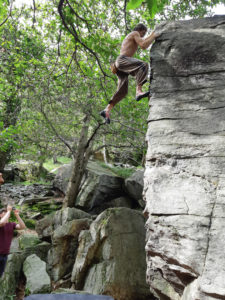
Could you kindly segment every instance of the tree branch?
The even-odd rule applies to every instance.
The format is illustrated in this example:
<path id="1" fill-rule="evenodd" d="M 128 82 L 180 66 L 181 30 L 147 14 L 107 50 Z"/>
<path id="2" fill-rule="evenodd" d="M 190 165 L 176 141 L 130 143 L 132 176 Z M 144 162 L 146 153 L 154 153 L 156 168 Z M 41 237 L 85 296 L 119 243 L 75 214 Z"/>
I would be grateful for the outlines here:
<path id="1" fill-rule="evenodd" d="M 58 55 L 60 58 L 61 54 L 60 50 L 60 46 L 61 36 L 62 30 L 60 27 L 59 35 L 57 43 L 58 45 L 58 50 L 57 48 L 58 52 Z"/>
<path id="2" fill-rule="evenodd" d="M 94 138 L 101 126 L 105 124 L 106 123 L 98 123 L 98 125 L 94 130 L 92 134 L 88 140 L 86 145 L 85 148 L 87 149 L 89 146 L 91 142 Z"/>
<path id="3" fill-rule="evenodd" d="M 35 23 L 36 23 L 36 15 L 35 17 L 36 9 L 36 5 L 35 0 L 33 0 L 33 28 Z"/>
<path id="4" fill-rule="evenodd" d="M 4 25 L 7 21 L 11 15 L 12 12 L 12 8 L 13 0 L 11 0 L 10 6 L 10 10 L 8 15 L 4 21 L 0 24 L 0 27 Z"/>
<path id="5" fill-rule="evenodd" d="M 78 15 L 76 11 L 75 11 L 71 5 L 68 0 L 66 0 L 66 1 L 69 6 L 71 10 L 75 15 L 75 16 L 85 23 L 89 31 L 90 31 L 89 25 L 86 19 L 83 18 Z"/>
<path id="6" fill-rule="evenodd" d="M 140 133 L 144 135 L 147 133 L 140 130 L 133 128 L 121 122 L 120 120 L 112 119 L 113 121 L 118 123 L 122 125 L 122 126 L 127 128 L 131 130 L 131 131 L 135 131 Z"/>
<path id="7" fill-rule="evenodd" d="M 130 145 L 119 145 L 109 144 L 105 144 L 103 145 L 102 145 L 97 148 L 93 150 L 92 149 L 92 154 L 99 151 L 100 150 L 104 148 L 110 147 L 119 148 L 130 148 Z"/>
<path id="8" fill-rule="evenodd" d="M 73 155 L 74 153 L 74 152 L 72 148 L 69 144 L 64 138 L 60 136 L 55 128 L 51 122 L 48 118 L 42 107 L 41 108 L 41 112 L 48 123 L 55 134 L 59 140 L 63 142 L 68 148 L 71 152 Z"/>
<path id="9" fill-rule="evenodd" d="M 127 35 L 129 31 L 127 24 L 127 4 L 128 0 L 124 0 L 124 15 L 125 29 L 125 34 Z"/>
<path id="10" fill-rule="evenodd" d="M 107 77 L 112 78 L 112 77 L 105 73 L 105 72 L 102 67 L 100 60 L 97 54 L 90 48 L 84 43 L 80 40 L 76 30 L 73 24 L 68 24 L 72 27 L 72 31 L 69 27 L 65 20 L 65 18 L 62 11 L 65 0 L 60 0 L 58 6 L 58 11 L 63 24 L 68 31 L 72 34 L 76 41 L 82 45 L 86 50 L 94 56 L 99 66 L 101 71 L 105 77 Z"/>

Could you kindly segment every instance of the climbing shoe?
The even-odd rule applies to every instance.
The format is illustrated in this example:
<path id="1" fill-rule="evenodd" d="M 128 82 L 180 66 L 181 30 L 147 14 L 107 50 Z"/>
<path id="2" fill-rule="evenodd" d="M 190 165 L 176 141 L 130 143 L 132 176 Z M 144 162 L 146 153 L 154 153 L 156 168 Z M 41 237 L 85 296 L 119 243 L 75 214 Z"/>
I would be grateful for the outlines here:
<path id="1" fill-rule="evenodd" d="M 149 91 L 144 93 L 138 95 L 137 97 L 136 95 L 136 101 L 140 101 L 141 99 L 149 96 L 150 92 Z"/>
<path id="2" fill-rule="evenodd" d="M 110 119 L 108 116 L 107 118 L 106 111 L 104 110 L 100 112 L 100 115 L 105 119 L 105 123 L 108 124 L 110 124 Z"/>

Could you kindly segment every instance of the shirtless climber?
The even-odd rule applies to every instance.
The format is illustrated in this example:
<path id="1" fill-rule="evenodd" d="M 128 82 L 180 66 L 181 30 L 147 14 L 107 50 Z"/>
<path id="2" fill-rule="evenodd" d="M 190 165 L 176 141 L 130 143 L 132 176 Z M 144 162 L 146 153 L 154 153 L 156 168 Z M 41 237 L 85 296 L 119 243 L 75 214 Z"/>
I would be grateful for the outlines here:
<path id="1" fill-rule="evenodd" d="M 110 112 L 113 107 L 120 101 L 125 97 L 128 91 L 128 75 L 135 76 L 136 80 L 136 100 L 138 101 L 143 98 L 149 96 L 149 92 L 143 93 L 142 90 L 142 86 L 146 81 L 148 73 L 148 63 L 142 61 L 133 57 L 137 50 L 139 45 L 143 49 L 147 49 L 152 43 L 160 34 L 160 33 L 153 31 L 150 35 L 143 39 L 147 31 L 147 27 L 142 24 L 138 24 L 133 30 L 133 31 L 126 36 L 122 44 L 120 54 L 117 58 L 115 62 L 116 72 L 118 79 L 118 83 L 117 90 L 113 96 L 111 100 L 104 110 L 99 113 L 104 118 L 106 123 L 109 124 L 110 122 Z"/>

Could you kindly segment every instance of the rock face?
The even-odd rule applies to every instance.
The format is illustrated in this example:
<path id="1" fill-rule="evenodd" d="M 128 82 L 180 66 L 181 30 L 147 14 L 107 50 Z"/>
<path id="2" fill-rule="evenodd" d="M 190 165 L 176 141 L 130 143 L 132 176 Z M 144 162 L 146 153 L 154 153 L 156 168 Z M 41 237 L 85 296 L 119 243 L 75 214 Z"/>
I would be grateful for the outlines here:
<path id="1" fill-rule="evenodd" d="M 11 253 L 8 257 L 7 265 L 3 276 L 0 281 L 0 300 L 6 300 L 10 295 L 14 295 L 16 291 L 16 289 L 20 280 L 21 273 L 24 260 L 29 256 L 33 254 L 36 254 L 40 259 L 45 261 L 47 257 L 47 253 L 49 250 L 51 245 L 45 242 L 39 244 L 34 246 L 33 243 L 33 239 L 31 239 L 30 247 L 25 247 L 25 250 L 21 251 L 18 239 L 14 239 L 12 243 L 11 249 Z"/>
<path id="2" fill-rule="evenodd" d="M 128 208 L 111 208 L 101 213 L 91 225 L 89 230 L 82 231 L 79 238 L 79 246 L 77 255 L 72 274 L 71 280 L 74 284 L 75 289 L 82 290 L 94 294 L 107 294 L 112 296 L 117 300 L 149 300 L 153 298 L 145 281 L 145 275 L 146 265 L 144 247 L 145 240 L 144 219 L 142 213 Z"/>
<path id="3" fill-rule="evenodd" d="M 125 195 L 123 189 L 124 179 L 115 175 L 113 172 L 103 167 L 99 164 L 93 161 L 89 161 L 87 168 L 80 191 L 76 200 L 75 207 L 98 214 L 110 206 L 109 202 L 112 200 Z M 70 165 L 65 165 L 60 168 L 56 177 L 53 184 L 55 188 L 61 190 L 65 195 L 72 168 L 72 164 L 68 164 Z"/>
<path id="4" fill-rule="evenodd" d="M 56 229 L 60 226 L 65 224 L 70 221 L 77 219 L 81 219 L 90 218 L 92 216 L 85 212 L 75 208 L 65 208 L 49 215 L 48 215 L 41 220 L 36 223 L 36 230 L 40 238 L 44 240 L 51 240 L 51 237 Z"/>
<path id="5" fill-rule="evenodd" d="M 225 236 L 224 232 L 225 220 L 224 216 L 225 210 L 225 138 L 225 84 L 225 16 L 178 22 L 165 23 L 163 33 L 151 49 L 152 67 L 151 92 L 149 123 L 147 135 L 148 149 L 144 182 L 144 196 L 146 203 L 145 211 L 148 216 L 147 225 L 147 280 L 151 288 L 159 299 L 184 300 L 200 300 L 225 299 L 225 262 L 224 258 Z"/>
<path id="6" fill-rule="evenodd" d="M 51 277 L 55 282 L 61 278 L 72 271 L 73 266 L 75 259 L 78 246 L 78 238 L 80 231 L 89 228 L 90 223 L 90 219 L 77 219 L 79 220 L 74 220 L 67 223 L 63 225 L 58 227 L 53 233 L 52 238 L 53 247 L 49 250 L 48 255 L 48 260 L 49 268 L 51 272 Z"/>
<path id="7" fill-rule="evenodd" d="M 143 183 L 144 170 L 139 170 L 135 172 L 134 172 L 132 176 L 131 176 L 125 180 L 125 188 L 128 194 L 134 199 L 138 201 L 138 200 L 142 199 L 143 188 L 144 182 Z"/>
<path id="8" fill-rule="evenodd" d="M 51 283 L 50 278 L 46 271 L 46 263 L 39 258 L 39 257 L 34 254 L 28 256 L 25 261 L 23 265 L 23 271 L 26 277 L 26 288 L 28 288 L 31 293 L 42 293 L 49 292 L 50 290 L 50 285 Z"/>

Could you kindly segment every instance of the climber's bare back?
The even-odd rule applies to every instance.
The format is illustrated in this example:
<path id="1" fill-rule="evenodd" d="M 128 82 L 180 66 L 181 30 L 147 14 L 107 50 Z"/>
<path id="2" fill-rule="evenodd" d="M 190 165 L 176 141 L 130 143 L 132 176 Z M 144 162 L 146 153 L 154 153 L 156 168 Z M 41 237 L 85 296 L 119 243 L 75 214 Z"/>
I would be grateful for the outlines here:
<path id="1" fill-rule="evenodd" d="M 136 38 L 138 34 L 140 38 L 141 37 L 139 33 L 140 32 L 134 31 L 130 33 L 129 33 L 125 38 L 122 43 L 121 48 L 120 55 L 124 55 L 130 57 L 132 57 L 134 55 L 138 48 L 138 45 L 135 39 L 137 39 Z"/>

